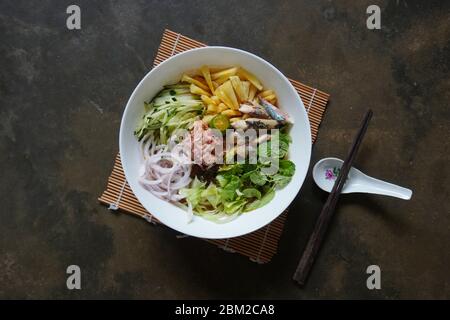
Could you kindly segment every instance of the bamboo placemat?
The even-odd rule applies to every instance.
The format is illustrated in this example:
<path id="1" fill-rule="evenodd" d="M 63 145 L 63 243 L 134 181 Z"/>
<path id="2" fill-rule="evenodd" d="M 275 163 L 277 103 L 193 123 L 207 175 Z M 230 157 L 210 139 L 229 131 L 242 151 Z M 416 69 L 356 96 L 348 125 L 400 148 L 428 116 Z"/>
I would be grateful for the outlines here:
<path id="1" fill-rule="evenodd" d="M 276 219 L 266 226 L 250 234 L 243 236 L 234 238 L 218 240 L 203 239 L 229 252 L 236 252 L 248 257 L 253 261 L 259 263 L 265 263 L 269 262 L 277 251 L 278 243 L 282 233 L 287 214 L 287 210 Z M 109 206 L 111 210 L 120 210 L 126 213 L 138 216 L 153 224 L 161 224 L 158 220 L 141 205 L 131 190 L 125 178 L 121 163 L 120 155 L 118 154 L 116 158 L 113 170 L 108 180 L 107 188 L 103 193 L 98 200 L 102 203 Z M 316 140 L 320 124 L 329 98 L 329 94 L 303 84 L 295 80 L 289 79 L 301 97 L 307 111 L 311 127 L 312 143 Z M 187 50 L 206 46 L 206 45 L 175 32 L 169 30 L 165 30 L 154 63 L 155 66 L 174 55 Z"/>

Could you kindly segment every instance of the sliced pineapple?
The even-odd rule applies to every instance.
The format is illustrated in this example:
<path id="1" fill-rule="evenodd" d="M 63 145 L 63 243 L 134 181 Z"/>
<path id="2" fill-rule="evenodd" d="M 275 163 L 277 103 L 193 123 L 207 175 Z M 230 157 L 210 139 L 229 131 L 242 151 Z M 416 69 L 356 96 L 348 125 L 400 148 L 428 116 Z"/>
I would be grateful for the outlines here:
<path id="1" fill-rule="evenodd" d="M 249 81 L 241 81 L 244 91 L 244 97 L 243 101 L 245 101 L 249 100 L 249 92 L 251 84 Z"/>
<path id="2" fill-rule="evenodd" d="M 204 77 L 202 76 L 195 76 L 192 78 L 198 81 L 204 85 L 204 86 L 208 87 L 208 85 Z"/>
<path id="3" fill-rule="evenodd" d="M 240 102 L 246 101 L 245 89 L 239 77 L 237 76 L 231 76 L 230 79 L 232 85 L 235 91 L 239 101 Z"/>
<path id="4" fill-rule="evenodd" d="M 261 83 L 253 74 L 242 68 L 240 68 L 237 72 L 240 78 L 243 78 L 251 82 L 258 90 L 262 90 L 263 88 L 262 84 Z"/>
<path id="5" fill-rule="evenodd" d="M 215 102 L 214 103 L 218 105 L 222 102 L 221 101 L 218 96 L 213 95 L 212 97 L 211 95 L 211 99 Z"/>
<path id="6" fill-rule="evenodd" d="M 219 88 L 225 93 L 230 100 L 232 104 L 231 108 L 235 110 L 239 109 L 239 104 L 232 85 L 230 80 L 225 82 Z"/>
<path id="7" fill-rule="evenodd" d="M 221 85 L 227 81 L 228 81 L 230 77 L 226 76 L 219 78 L 215 80 L 216 83 L 220 85 Z"/>
<path id="8" fill-rule="evenodd" d="M 220 78 L 226 77 L 227 79 L 231 76 L 235 76 L 238 71 L 238 69 L 237 67 L 233 67 L 233 68 L 226 69 L 222 71 L 217 72 L 212 74 L 211 75 L 212 80 L 216 80 Z"/>
<path id="9" fill-rule="evenodd" d="M 210 91 L 209 90 L 208 86 L 207 86 L 201 82 L 191 77 L 186 74 L 185 73 L 182 77 L 181 81 L 196 85 L 198 87 L 206 91 Z"/>
<path id="10" fill-rule="evenodd" d="M 221 87 L 218 87 L 215 91 L 214 93 L 220 100 L 222 102 L 227 106 L 232 109 L 233 108 L 233 104 L 226 94 L 223 91 Z"/>
<path id="11" fill-rule="evenodd" d="M 194 94 L 201 95 L 210 96 L 211 94 L 207 91 L 206 91 L 199 86 L 196 85 L 192 83 L 190 86 L 190 92 Z M 205 89 L 208 90 L 208 89 L 209 88 Z"/>
<path id="12" fill-rule="evenodd" d="M 216 105 L 217 103 L 210 97 L 206 95 L 201 95 L 201 98 L 203 102 L 207 105 L 212 104 Z"/>
<path id="13" fill-rule="evenodd" d="M 267 90 L 263 91 L 258 95 L 264 98 L 268 97 L 269 96 L 274 95 L 274 91 L 272 90 Z"/>
<path id="14" fill-rule="evenodd" d="M 214 92 L 215 90 L 215 88 L 212 82 L 210 71 L 208 67 L 206 66 L 202 66 L 200 70 L 211 92 Z"/>
<path id="15" fill-rule="evenodd" d="M 273 95 L 270 95 L 263 98 L 266 99 L 268 101 L 272 103 L 272 102 L 276 101 L 276 97 L 275 94 L 271 94 Z"/>
<path id="16" fill-rule="evenodd" d="M 207 113 L 210 114 L 217 114 L 218 112 L 218 106 L 216 105 L 211 104 L 207 106 Z"/>
<path id="17" fill-rule="evenodd" d="M 255 95 L 256 95 L 257 89 L 252 83 L 250 86 L 248 97 L 248 99 L 246 100 L 250 101 L 254 99 Z"/>
<path id="18" fill-rule="evenodd" d="M 220 113 L 226 110 L 229 110 L 229 107 L 223 103 L 221 103 L 218 105 L 218 109 L 217 112 Z"/>
<path id="19" fill-rule="evenodd" d="M 240 111 L 236 110 L 232 110 L 228 109 L 228 110 L 223 111 L 220 113 L 229 117 L 229 118 L 239 116 L 243 115 L 242 114 Z"/>

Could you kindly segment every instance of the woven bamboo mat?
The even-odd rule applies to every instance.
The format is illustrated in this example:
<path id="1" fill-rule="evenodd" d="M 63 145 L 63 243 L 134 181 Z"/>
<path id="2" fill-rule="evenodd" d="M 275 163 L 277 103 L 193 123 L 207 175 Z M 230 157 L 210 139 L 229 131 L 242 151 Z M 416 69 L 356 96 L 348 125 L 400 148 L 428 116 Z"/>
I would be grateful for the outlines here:
<path id="1" fill-rule="evenodd" d="M 250 234 L 243 236 L 234 238 L 217 240 L 203 239 L 229 252 L 236 252 L 248 257 L 253 261 L 259 263 L 266 263 L 270 261 L 277 251 L 278 243 L 282 233 L 287 214 L 287 210 L 276 219 L 266 226 Z M 147 212 L 134 195 L 126 181 L 121 164 L 120 155 L 117 155 L 113 170 L 108 180 L 107 188 L 103 193 L 98 200 L 103 204 L 108 205 L 110 210 L 117 210 L 140 217 L 153 224 L 160 224 L 159 220 L 153 217 L 151 213 Z M 291 82 L 301 97 L 307 111 L 311 127 L 312 143 L 316 140 L 319 128 L 329 97 L 329 95 L 319 90 L 290 79 Z M 163 37 L 154 62 L 154 67 L 168 58 L 178 53 L 191 49 L 206 46 L 206 45 L 175 32 L 169 30 L 165 30 Z"/>

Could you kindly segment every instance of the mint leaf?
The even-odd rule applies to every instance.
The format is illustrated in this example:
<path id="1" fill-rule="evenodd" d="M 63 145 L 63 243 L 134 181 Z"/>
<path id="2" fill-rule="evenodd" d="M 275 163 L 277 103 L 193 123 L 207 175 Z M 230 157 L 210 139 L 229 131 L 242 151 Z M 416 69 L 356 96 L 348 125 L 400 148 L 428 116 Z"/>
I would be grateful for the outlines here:
<path id="1" fill-rule="evenodd" d="M 259 172 L 257 171 L 255 171 L 251 173 L 249 177 L 250 177 L 251 182 L 255 184 L 255 185 L 262 186 L 266 183 L 267 180 L 266 177 Z"/>
<path id="2" fill-rule="evenodd" d="M 294 175 L 295 171 L 295 165 L 292 161 L 288 160 L 280 160 L 279 163 L 279 174 L 281 175 L 290 177 Z"/>
<path id="3" fill-rule="evenodd" d="M 277 174 L 272 177 L 272 182 L 273 182 L 275 187 L 278 189 L 284 188 L 291 180 L 291 177 L 286 176 L 278 174 Z"/>
<path id="4" fill-rule="evenodd" d="M 233 201 L 236 197 L 237 196 L 236 191 L 240 186 L 240 179 L 236 176 L 231 176 L 229 181 L 223 188 L 221 194 L 222 199 L 226 201 Z"/>
<path id="5" fill-rule="evenodd" d="M 242 191 L 244 197 L 249 198 L 256 198 L 260 199 L 261 197 L 261 193 L 255 188 L 247 188 Z"/>
<path id="6" fill-rule="evenodd" d="M 270 189 L 261 199 L 254 201 L 246 206 L 245 211 L 251 211 L 261 207 L 265 205 L 271 201 L 274 198 L 275 194 L 274 190 Z"/>

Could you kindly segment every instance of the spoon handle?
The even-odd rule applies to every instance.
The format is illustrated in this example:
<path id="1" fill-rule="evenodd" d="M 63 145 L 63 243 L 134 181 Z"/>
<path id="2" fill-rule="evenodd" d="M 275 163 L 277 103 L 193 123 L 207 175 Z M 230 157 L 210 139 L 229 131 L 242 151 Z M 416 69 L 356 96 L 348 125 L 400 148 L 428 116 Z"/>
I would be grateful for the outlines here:
<path id="1" fill-rule="evenodd" d="M 403 187 L 384 181 L 371 177 L 367 177 L 367 184 L 365 188 L 365 192 L 370 193 L 384 195 L 398 198 L 406 200 L 410 200 L 412 195 L 412 190 Z"/>

